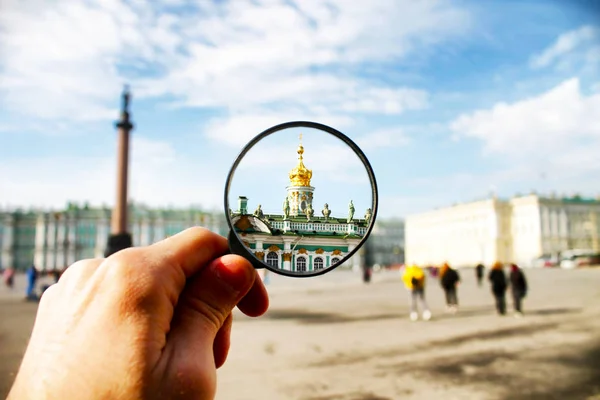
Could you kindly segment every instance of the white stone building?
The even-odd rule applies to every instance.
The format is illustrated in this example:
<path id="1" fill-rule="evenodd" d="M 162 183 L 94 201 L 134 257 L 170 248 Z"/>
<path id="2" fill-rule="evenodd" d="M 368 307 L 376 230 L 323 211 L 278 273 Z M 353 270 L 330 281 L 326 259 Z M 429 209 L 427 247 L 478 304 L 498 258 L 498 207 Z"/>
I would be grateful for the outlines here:
<path id="1" fill-rule="evenodd" d="M 546 198 L 535 195 L 531 195 L 511 199 L 513 249 L 512 260 L 517 263 L 527 264 L 534 258 L 544 255 L 558 255 L 562 251 L 574 249 L 591 249 L 599 252 L 598 246 L 600 207 L 600 199 L 564 198 Z"/>
<path id="2" fill-rule="evenodd" d="M 577 248 L 598 250 L 600 200 L 575 198 L 546 198 L 534 194 L 505 200 L 494 198 L 469 203 L 465 203 L 406 217 L 406 262 L 424 265 L 436 265 L 446 261 L 455 266 L 473 266 L 481 262 L 488 265 L 496 261 L 513 262 L 523 265 L 529 264 L 534 258 L 547 254 L 557 254 L 563 251 Z"/>

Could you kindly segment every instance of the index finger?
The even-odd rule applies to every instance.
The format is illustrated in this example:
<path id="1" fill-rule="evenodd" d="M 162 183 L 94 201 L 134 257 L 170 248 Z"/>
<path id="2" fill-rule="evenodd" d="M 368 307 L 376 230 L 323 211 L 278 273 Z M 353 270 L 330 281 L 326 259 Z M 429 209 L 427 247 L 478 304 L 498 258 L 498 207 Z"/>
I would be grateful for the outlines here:
<path id="1" fill-rule="evenodd" d="M 178 269 L 187 279 L 196 274 L 206 265 L 215 259 L 228 253 L 229 251 L 227 239 L 205 228 L 199 227 L 192 227 L 152 245 L 148 247 L 149 251 L 160 256 L 164 262 L 163 265 L 168 265 L 172 268 Z"/>

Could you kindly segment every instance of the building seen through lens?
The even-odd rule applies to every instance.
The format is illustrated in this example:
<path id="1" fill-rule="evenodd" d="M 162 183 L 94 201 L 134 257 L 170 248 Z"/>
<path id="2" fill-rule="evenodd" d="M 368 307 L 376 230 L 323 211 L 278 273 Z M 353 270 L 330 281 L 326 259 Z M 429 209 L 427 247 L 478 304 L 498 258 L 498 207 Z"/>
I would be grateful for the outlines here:
<path id="1" fill-rule="evenodd" d="M 315 187 L 311 186 L 312 171 L 305 166 L 303 160 L 304 148 L 301 141 L 297 149 L 298 163 L 289 173 L 289 185 L 282 203 L 282 212 L 278 214 L 264 214 L 258 201 L 253 211 L 249 212 L 249 199 L 243 195 L 238 197 L 237 211 L 230 211 L 232 224 L 236 232 L 243 242 L 257 258 L 274 267 L 289 271 L 300 272 L 310 272 L 328 268 L 338 263 L 361 242 L 366 232 L 371 216 L 371 209 L 367 209 L 363 218 L 355 218 L 355 209 L 352 200 L 348 199 L 347 215 L 334 215 L 326 202 L 317 216 L 314 207 L 314 199 Z M 356 267 L 361 264 L 358 253 L 343 264 L 349 267 Z"/>

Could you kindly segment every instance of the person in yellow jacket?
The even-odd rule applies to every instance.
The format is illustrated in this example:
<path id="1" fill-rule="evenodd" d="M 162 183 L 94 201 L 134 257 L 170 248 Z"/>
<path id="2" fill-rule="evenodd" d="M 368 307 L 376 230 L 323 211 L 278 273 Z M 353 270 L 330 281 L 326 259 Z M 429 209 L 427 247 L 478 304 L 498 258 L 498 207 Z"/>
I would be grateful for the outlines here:
<path id="1" fill-rule="evenodd" d="M 413 264 L 411 265 L 407 265 L 403 274 L 402 279 L 410 294 L 410 319 L 415 322 L 418 318 L 418 302 L 421 302 L 422 315 L 423 319 L 427 320 L 431 319 L 431 313 L 425 299 L 425 274 L 423 269 Z"/>

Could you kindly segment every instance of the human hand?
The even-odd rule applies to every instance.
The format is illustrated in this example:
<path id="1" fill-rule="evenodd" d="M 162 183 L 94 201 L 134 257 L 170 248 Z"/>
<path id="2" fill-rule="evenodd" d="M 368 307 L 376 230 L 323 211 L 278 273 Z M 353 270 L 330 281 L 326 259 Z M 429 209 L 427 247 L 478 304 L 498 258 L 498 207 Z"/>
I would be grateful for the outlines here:
<path id="1" fill-rule="evenodd" d="M 107 258 L 78 261 L 65 271 L 62 278 L 43 293 L 29 344 L 8 399 L 174 399 L 179 398 L 212 399 L 216 390 L 216 371 L 225 361 L 229 349 L 233 307 L 237 307 L 248 316 L 260 316 L 268 309 L 268 295 L 257 273 L 248 261 L 238 255 L 224 255 L 228 248 L 226 239 L 203 228 L 192 228 L 148 247 L 126 249 Z"/>

